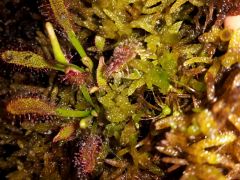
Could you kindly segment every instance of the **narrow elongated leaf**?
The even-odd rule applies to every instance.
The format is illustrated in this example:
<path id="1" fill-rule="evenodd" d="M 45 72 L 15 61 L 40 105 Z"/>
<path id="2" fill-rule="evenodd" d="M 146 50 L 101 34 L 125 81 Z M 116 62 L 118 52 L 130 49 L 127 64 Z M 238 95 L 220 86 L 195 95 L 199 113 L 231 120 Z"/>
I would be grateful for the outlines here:
<path id="1" fill-rule="evenodd" d="M 20 51 L 8 50 L 4 52 L 1 55 L 2 60 L 3 60 L 8 63 L 23 66 L 28 68 L 43 69 L 58 69 L 47 63 L 47 62 L 43 57 L 39 55 L 29 51 Z"/>
<path id="2" fill-rule="evenodd" d="M 47 102 L 43 100 L 38 98 L 27 97 L 25 98 L 18 98 L 13 100 L 8 103 L 6 108 L 9 113 L 16 115 L 34 114 L 43 115 L 55 115 L 55 107 L 51 105 Z"/>

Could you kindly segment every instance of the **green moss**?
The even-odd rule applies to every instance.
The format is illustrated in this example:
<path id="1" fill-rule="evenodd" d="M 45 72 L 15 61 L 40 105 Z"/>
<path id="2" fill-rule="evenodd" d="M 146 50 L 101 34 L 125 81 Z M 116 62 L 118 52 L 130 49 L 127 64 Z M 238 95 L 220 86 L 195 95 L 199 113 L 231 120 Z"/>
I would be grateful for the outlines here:
<path id="1" fill-rule="evenodd" d="M 223 179 L 237 176 L 240 144 L 238 138 L 239 132 L 239 67 L 233 65 L 239 63 L 239 30 L 232 32 L 221 27 L 216 17 L 221 17 L 221 2 L 197 0 L 123 0 L 104 1 L 50 0 L 50 6 L 55 18 L 55 30 L 50 22 L 45 25 L 51 41 L 48 41 L 43 33 L 38 32 L 37 39 L 39 46 L 35 53 L 28 51 L 4 50 L 1 54 L 1 59 L 11 67 L 0 75 L 1 116 L 0 137 L 0 169 L 7 173 L 8 179 L 30 179 L 34 178 L 73 179 L 112 179 L 155 179 L 168 178 L 176 172 L 181 172 L 177 179 L 203 179 L 207 177 L 214 179 Z M 22 66 L 28 72 L 10 73 L 12 65 Z M 7 153 L 4 148 L 9 145 L 13 147 L 13 152 Z M 58 37 L 54 32 L 59 30 Z M 73 59 L 68 57 L 74 53 Z"/>

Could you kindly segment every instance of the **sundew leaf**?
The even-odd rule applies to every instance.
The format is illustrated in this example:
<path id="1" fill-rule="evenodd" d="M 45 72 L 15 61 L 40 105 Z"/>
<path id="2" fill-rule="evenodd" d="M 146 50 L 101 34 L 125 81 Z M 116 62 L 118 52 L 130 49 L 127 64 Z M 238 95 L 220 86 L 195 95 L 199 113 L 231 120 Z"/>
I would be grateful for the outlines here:
<path id="1" fill-rule="evenodd" d="M 28 68 L 43 69 L 51 69 L 60 70 L 60 69 L 51 65 L 41 56 L 30 51 L 22 51 L 6 50 L 8 51 L 4 51 L 1 55 L 1 58 L 6 62 L 12 64 L 23 66 Z"/>
<path id="2" fill-rule="evenodd" d="M 60 130 L 56 136 L 54 137 L 53 142 L 59 142 L 57 141 L 67 140 L 71 139 L 72 135 L 74 134 L 75 130 L 74 124 L 67 124 L 67 125 L 60 129 Z"/>
<path id="3" fill-rule="evenodd" d="M 52 116 L 71 117 L 85 117 L 91 114 L 91 111 L 89 110 L 84 111 L 74 110 L 69 109 L 59 108 L 44 100 L 39 98 L 28 97 L 24 97 L 22 98 L 18 98 L 14 99 L 8 103 L 7 102 L 6 111 L 14 115 L 19 115 L 34 114 L 44 116 Z"/>
<path id="4" fill-rule="evenodd" d="M 44 115 L 42 116 L 49 115 L 56 115 L 55 109 L 56 108 L 48 103 L 48 102 L 38 98 L 26 97 L 24 98 L 18 98 L 11 101 L 7 104 L 6 110 L 10 113 L 14 115 L 18 115 L 33 114 Z"/>
<path id="5" fill-rule="evenodd" d="M 77 51 L 82 58 L 86 56 L 87 56 L 86 53 L 78 39 L 73 29 L 73 27 L 70 20 L 71 19 L 65 6 L 64 1 L 65 0 L 50 0 L 50 4 L 58 23 L 62 26 L 66 33 L 67 33 L 69 40 Z"/>
<path id="6" fill-rule="evenodd" d="M 65 7 L 64 0 L 51 0 L 49 1 L 55 17 L 57 21 L 64 29 L 64 30 L 68 32 L 68 31 L 72 31 L 72 25 L 70 21 L 69 15 L 67 9 Z"/>

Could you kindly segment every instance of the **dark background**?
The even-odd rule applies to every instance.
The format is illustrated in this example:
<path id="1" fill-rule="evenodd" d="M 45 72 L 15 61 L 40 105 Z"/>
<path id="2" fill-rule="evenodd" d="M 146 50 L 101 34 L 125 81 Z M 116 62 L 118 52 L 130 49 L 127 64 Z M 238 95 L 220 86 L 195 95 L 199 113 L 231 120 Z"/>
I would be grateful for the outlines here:
<path id="1" fill-rule="evenodd" d="M 22 47 L 20 46 L 26 46 L 25 44 L 31 45 L 35 43 L 35 34 L 36 30 L 38 30 L 42 28 L 43 20 L 38 10 L 39 1 L 33 0 L 1 0 L 0 3 L 0 49 L 16 48 L 17 49 Z"/>

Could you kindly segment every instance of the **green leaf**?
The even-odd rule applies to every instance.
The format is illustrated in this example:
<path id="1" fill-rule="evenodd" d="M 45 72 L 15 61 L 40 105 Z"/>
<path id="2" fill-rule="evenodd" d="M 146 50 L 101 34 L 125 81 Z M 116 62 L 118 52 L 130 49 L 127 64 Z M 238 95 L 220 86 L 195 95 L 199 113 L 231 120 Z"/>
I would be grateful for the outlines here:
<path id="1" fill-rule="evenodd" d="M 132 95 L 135 91 L 137 89 L 141 87 L 145 84 L 145 82 L 143 78 L 142 78 L 138 80 L 135 80 L 130 86 L 128 90 L 128 96 Z"/>
<path id="2" fill-rule="evenodd" d="M 48 34 L 52 47 L 54 55 L 56 61 L 62 64 L 67 64 L 69 63 L 65 57 L 63 51 L 62 51 L 56 35 L 54 31 L 54 29 L 51 23 L 49 22 L 47 22 L 46 25 L 46 27 Z"/>
<path id="3" fill-rule="evenodd" d="M 204 5 L 206 1 L 204 0 L 189 0 L 189 2 L 191 2 L 194 6 L 198 6 L 199 7 Z"/>
<path id="4" fill-rule="evenodd" d="M 134 125 L 133 126 L 133 122 L 132 124 L 131 122 L 127 124 L 122 132 L 120 139 L 120 141 L 121 145 L 126 146 L 128 144 L 135 144 L 137 141 L 137 135 L 138 133 Z"/>
<path id="5" fill-rule="evenodd" d="M 128 64 L 132 67 L 144 73 L 143 78 L 144 76 L 144 80 L 147 85 L 147 87 L 151 90 L 153 85 L 157 86 L 163 94 L 166 94 L 168 91 L 170 86 L 169 77 L 168 73 L 161 68 L 157 66 L 153 66 L 155 65 L 151 62 L 143 60 L 133 60 Z"/>
<path id="6" fill-rule="evenodd" d="M 95 35 L 95 45 L 99 51 L 103 51 L 105 44 L 105 40 L 106 42 L 105 38 L 102 37 L 97 35 L 96 37 Z"/>
<path id="7" fill-rule="evenodd" d="M 177 55 L 172 53 L 167 52 L 165 53 L 164 53 L 162 57 L 159 60 L 161 67 L 162 65 L 163 70 L 165 70 L 170 77 L 172 77 L 176 75 L 177 71 L 177 64 L 178 66 L 177 59 L 178 59 Z"/>
<path id="8" fill-rule="evenodd" d="M 92 60 L 87 56 L 86 56 L 82 58 L 82 63 L 87 67 L 90 72 L 94 71 L 93 70 L 93 65 L 94 67 Z"/>
<path id="9" fill-rule="evenodd" d="M 122 129 L 123 130 L 125 123 L 111 123 L 107 125 L 106 126 L 106 127 L 104 131 L 104 134 L 108 137 L 113 137 L 114 135 L 115 139 L 119 139 L 121 134 Z"/>
<path id="10" fill-rule="evenodd" d="M 77 37 L 73 30 L 69 31 L 67 31 L 67 33 L 69 40 L 77 51 L 82 58 L 86 57 L 87 55 L 85 51 Z"/>
<path id="11" fill-rule="evenodd" d="M 158 19 L 157 20 L 156 16 L 152 15 L 143 15 L 141 16 L 137 19 L 132 21 L 130 24 L 132 28 L 139 28 L 143 29 L 148 32 L 152 34 L 156 34 L 156 32 L 154 28 L 155 28 L 156 22 Z"/>
<path id="12" fill-rule="evenodd" d="M 113 100 L 113 99 L 116 95 L 117 94 L 113 91 L 108 92 L 106 95 L 103 96 L 98 98 L 98 101 L 102 104 L 104 104 L 102 105 L 106 108 L 111 108 L 115 106 L 115 104 Z"/>
<path id="13" fill-rule="evenodd" d="M 189 0 L 178 0 L 171 6 L 170 13 L 174 13 L 179 11 L 180 10 L 180 6 L 181 6 Z"/>
<path id="14" fill-rule="evenodd" d="M 79 123 L 79 127 L 82 129 L 84 129 L 88 128 L 91 124 L 93 117 L 94 116 L 87 116 L 89 117 L 82 118 Z"/>
<path id="15" fill-rule="evenodd" d="M 74 133 L 75 131 L 75 129 L 74 124 L 67 124 L 65 127 L 61 128 L 57 135 L 54 137 L 53 142 L 56 142 L 66 140 L 64 141 L 70 140 L 70 139 Z"/>
<path id="16" fill-rule="evenodd" d="M 202 63 L 211 64 L 213 61 L 213 59 L 209 57 L 193 57 L 193 58 L 186 60 L 183 65 L 186 66 L 191 65 L 195 63 Z"/>
<path id="17" fill-rule="evenodd" d="M 167 73 L 161 69 L 156 67 L 156 68 L 153 69 L 144 75 L 145 81 L 149 89 L 152 89 L 152 85 L 154 85 L 158 87 L 159 87 L 160 92 L 164 94 L 166 94 L 168 91 L 170 86 L 169 77 Z"/>
<path id="18" fill-rule="evenodd" d="M 73 26 L 70 20 L 71 18 L 65 5 L 65 4 L 64 0 L 50 0 L 50 4 L 54 14 L 57 21 L 63 28 L 67 34 L 69 39 L 69 40 L 82 58 L 86 56 L 87 56 L 85 51 L 77 37 L 74 31 Z"/>
<path id="19" fill-rule="evenodd" d="M 107 119 L 111 122 L 122 122 L 127 120 L 128 115 L 127 113 L 122 111 L 120 108 L 115 106 L 116 107 L 113 107 L 107 110 Z"/>
<path id="20" fill-rule="evenodd" d="M 115 100 L 112 102 L 115 102 L 113 107 L 107 108 L 107 119 L 112 122 L 118 122 L 127 121 L 129 117 L 133 115 L 135 113 L 136 107 L 134 104 L 131 104 L 128 98 L 128 96 L 122 93 L 122 94 L 117 95 L 113 100 Z"/>
<path id="21" fill-rule="evenodd" d="M 189 83 L 190 86 L 194 89 L 200 92 L 205 92 L 206 89 L 205 84 L 204 82 L 198 81 L 195 79 L 191 79 Z"/>
<path id="22" fill-rule="evenodd" d="M 133 72 L 124 77 L 125 79 L 134 80 L 140 79 L 142 77 L 142 73 L 137 70 L 138 69 L 133 69 Z"/>
<path id="23" fill-rule="evenodd" d="M 90 95 L 86 86 L 82 85 L 80 88 L 81 91 L 86 101 L 92 105 L 93 107 L 94 105 L 94 104 L 92 100 Z"/>
<path id="24" fill-rule="evenodd" d="M 106 88 L 107 86 L 107 81 L 103 74 L 103 69 L 105 64 L 104 59 L 104 57 L 100 57 L 99 62 L 96 73 L 96 77 L 98 86 L 102 88 Z"/>
<path id="25" fill-rule="evenodd" d="M 56 111 L 56 115 L 64 117 L 74 117 L 72 118 L 79 117 L 86 117 L 90 115 L 91 113 L 91 111 L 87 110 L 85 111 L 73 110 L 61 108 L 57 108 Z"/>
<path id="26" fill-rule="evenodd" d="M 240 47 L 240 29 L 238 29 L 234 31 L 231 38 L 229 42 L 228 49 L 227 53 L 225 54 L 221 60 L 223 67 L 224 65 L 227 69 L 228 68 L 232 65 L 236 63 L 239 63 L 240 61 L 240 56 L 238 52 L 238 50 Z"/>
<path id="27" fill-rule="evenodd" d="M 65 71 L 61 67 L 60 69 L 51 65 L 41 56 L 32 52 L 28 51 L 22 51 L 6 50 L 8 51 L 4 51 L 1 55 L 2 60 L 3 60 L 8 63 L 23 66 L 28 68 L 43 69 L 52 69 Z"/>

